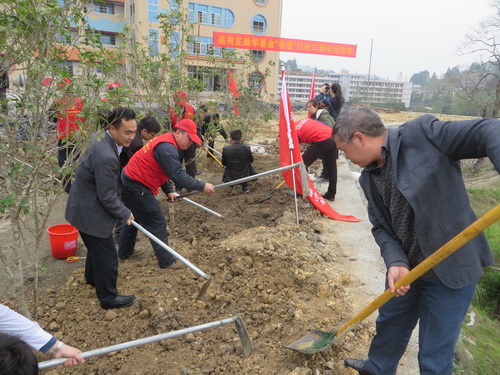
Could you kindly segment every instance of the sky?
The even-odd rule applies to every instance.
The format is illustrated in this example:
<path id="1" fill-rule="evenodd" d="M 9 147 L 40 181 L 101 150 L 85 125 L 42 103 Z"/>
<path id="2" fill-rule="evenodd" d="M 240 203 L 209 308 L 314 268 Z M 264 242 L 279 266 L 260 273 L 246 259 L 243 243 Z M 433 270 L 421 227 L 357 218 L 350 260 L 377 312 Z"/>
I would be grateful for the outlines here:
<path id="1" fill-rule="evenodd" d="M 426 70 L 439 76 L 443 75 L 449 67 L 468 66 L 482 56 L 459 55 L 459 49 L 463 44 L 467 33 L 472 31 L 491 14 L 490 0 L 313 0 L 283 0 L 281 37 L 288 38 L 358 45 L 356 58 L 280 52 L 280 59 L 284 61 L 295 58 L 298 64 L 341 72 L 342 68 L 352 73 L 368 74 L 370 66 L 370 49 L 372 38 L 373 43 L 370 73 L 386 79 L 395 80 L 399 78 L 409 81 L 413 74 Z"/>

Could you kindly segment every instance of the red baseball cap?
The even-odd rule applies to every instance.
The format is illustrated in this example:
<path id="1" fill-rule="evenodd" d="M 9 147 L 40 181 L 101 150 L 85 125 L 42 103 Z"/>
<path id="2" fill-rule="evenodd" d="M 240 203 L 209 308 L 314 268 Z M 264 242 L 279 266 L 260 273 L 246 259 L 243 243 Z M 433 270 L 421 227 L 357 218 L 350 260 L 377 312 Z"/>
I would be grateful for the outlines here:
<path id="1" fill-rule="evenodd" d="M 121 86 L 121 84 L 117 82 L 114 82 L 110 83 L 107 87 L 108 90 L 111 90 L 116 88 L 120 88 Z"/>
<path id="2" fill-rule="evenodd" d="M 198 136 L 197 131 L 197 127 L 194 121 L 190 119 L 183 119 L 177 123 L 174 127 L 180 129 L 187 131 L 188 134 L 190 139 L 195 143 L 202 143 L 202 141 Z"/>

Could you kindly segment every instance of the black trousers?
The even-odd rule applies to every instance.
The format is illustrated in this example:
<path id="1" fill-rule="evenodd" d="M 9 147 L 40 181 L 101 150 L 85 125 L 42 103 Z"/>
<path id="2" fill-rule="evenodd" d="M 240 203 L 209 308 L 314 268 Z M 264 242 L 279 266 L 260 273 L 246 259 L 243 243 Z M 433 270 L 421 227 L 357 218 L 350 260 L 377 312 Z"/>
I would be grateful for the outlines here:
<path id="1" fill-rule="evenodd" d="M 150 189 L 143 185 L 126 177 L 122 173 L 122 201 L 132 212 L 136 221 L 155 236 L 163 242 L 168 245 L 166 222 L 165 217 L 158 202 Z M 134 252 L 135 244 L 135 240 L 137 236 L 137 228 L 133 226 L 123 225 L 119 243 L 118 255 L 120 259 L 128 259 Z M 159 268 L 166 268 L 175 262 L 177 259 L 155 242 L 151 240 L 150 241 L 158 261 Z"/>
<path id="2" fill-rule="evenodd" d="M 196 159 L 196 150 L 197 148 L 195 143 L 193 143 L 188 149 L 184 150 L 178 150 L 179 154 L 179 158 L 181 163 L 184 163 L 186 171 L 187 174 L 192 177 L 195 177 L 196 171 L 197 171 L 195 157 Z"/>
<path id="3" fill-rule="evenodd" d="M 72 161 L 77 160 L 80 154 L 80 150 L 72 144 L 67 144 L 65 140 L 59 139 L 57 144 L 58 148 L 58 165 L 62 168 L 68 158 L 71 158 Z M 62 183 L 65 193 L 69 193 L 71 186 L 71 175 L 65 175 L 62 179 Z"/>
<path id="4" fill-rule="evenodd" d="M 337 182 L 337 167 L 336 162 L 337 148 L 333 138 L 329 138 L 320 142 L 313 142 L 307 149 L 302 156 L 304 163 L 308 168 L 316 159 L 323 158 L 324 165 L 329 179 L 329 184 L 327 192 L 332 194 L 336 194 Z"/>
<path id="5" fill-rule="evenodd" d="M 84 233 L 80 231 L 80 235 L 87 249 L 87 256 L 85 266 L 85 278 L 87 283 L 95 286 L 97 296 L 101 304 L 106 304 L 113 303 L 118 295 L 118 291 L 116 286 L 118 273 L 118 259 L 115 245 L 111 233 L 109 237 L 101 238 Z"/>

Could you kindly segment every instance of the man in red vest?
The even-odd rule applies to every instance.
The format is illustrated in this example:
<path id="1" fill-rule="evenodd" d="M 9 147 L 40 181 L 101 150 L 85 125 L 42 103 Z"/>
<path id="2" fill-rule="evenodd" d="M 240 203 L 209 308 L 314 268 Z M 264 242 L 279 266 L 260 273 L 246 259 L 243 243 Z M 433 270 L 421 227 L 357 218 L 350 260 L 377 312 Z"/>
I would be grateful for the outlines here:
<path id="1" fill-rule="evenodd" d="M 183 91 L 176 91 L 173 96 L 174 106 L 169 108 L 170 124 L 172 129 L 181 119 L 189 119 L 194 120 L 195 115 L 195 111 L 194 107 L 188 104 L 186 93 Z M 185 150 L 179 150 L 179 159 L 181 163 L 184 163 L 186 172 L 189 176 L 194 177 L 197 173 L 195 158 L 196 158 L 196 150 L 198 146 L 195 141 L 192 145 Z M 198 130 L 198 137 L 201 137 L 201 130 Z"/>
<path id="2" fill-rule="evenodd" d="M 197 127 L 193 120 L 185 119 L 178 121 L 172 131 L 155 138 L 134 154 L 122 172 L 122 199 L 124 203 L 132 212 L 138 223 L 166 244 L 168 243 L 165 217 L 155 197 L 160 187 L 172 202 L 176 199 L 172 181 L 177 187 L 201 191 L 205 194 L 211 194 L 215 192 L 214 186 L 210 183 L 204 183 L 186 174 L 179 160 L 178 150 L 185 150 L 194 143 L 202 143 L 197 134 Z M 137 230 L 134 226 L 123 226 L 120 238 L 118 252 L 119 258 L 123 260 L 129 258 L 133 255 Z M 177 263 L 174 257 L 153 241 L 150 241 L 155 253 L 160 268 L 176 269 L 182 267 L 182 263 Z"/>

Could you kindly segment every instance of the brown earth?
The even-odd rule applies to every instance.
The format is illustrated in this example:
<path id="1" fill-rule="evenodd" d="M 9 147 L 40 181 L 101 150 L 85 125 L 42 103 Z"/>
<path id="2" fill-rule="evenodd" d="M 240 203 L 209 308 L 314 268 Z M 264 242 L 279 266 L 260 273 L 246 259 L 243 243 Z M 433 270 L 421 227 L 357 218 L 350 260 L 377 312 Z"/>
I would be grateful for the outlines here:
<path id="1" fill-rule="evenodd" d="M 50 270 L 41 280 L 41 295 L 39 299 L 38 320 L 42 326 L 62 340 L 85 351 L 233 317 L 240 316 L 245 324 L 254 346 L 254 353 L 248 358 L 244 357 L 235 326 L 231 324 L 89 359 L 84 365 L 66 369 L 61 366 L 41 372 L 45 374 L 239 374 L 284 374 L 305 375 L 354 374 L 342 366 L 346 357 L 364 357 L 374 329 L 371 321 L 361 324 L 331 348 L 319 354 L 308 357 L 283 348 L 314 328 L 329 330 L 338 328 L 347 321 L 368 301 L 366 290 L 383 284 L 383 266 L 366 259 L 362 262 L 369 270 L 357 275 L 351 266 L 366 255 L 355 253 L 356 244 L 366 249 L 373 247 L 372 240 L 352 238 L 352 248 L 340 244 L 344 230 L 361 224 L 335 222 L 320 215 L 310 204 L 299 199 L 300 226 L 296 226 L 294 199 L 284 193 L 288 188 L 279 189 L 266 201 L 257 203 L 281 182 L 280 174 L 264 177 L 251 184 L 251 193 L 243 194 L 238 186 L 234 195 L 224 188 L 212 196 L 196 195 L 192 199 L 223 215 L 222 220 L 185 202 L 170 204 L 161 196 L 159 201 L 167 214 L 170 246 L 211 277 L 213 281 L 206 295 L 199 301 L 194 301 L 204 281 L 188 268 L 175 271 L 159 270 L 148 240 L 142 235 L 136 247 L 142 254 L 120 263 L 118 286 L 121 294 L 136 294 L 137 300 L 130 308 L 106 311 L 100 308 L 93 289 L 85 285 L 83 274 L 84 259 L 71 264 L 45 254 L 41 262 Z M 198 161 L 201 180 L 220 183 L 223 170 L 218 164 L 200 154 Z M 279 168 L 278 150 L 271 146 L 265 154 L 255 154 L 258 170 L 263 171 Z M 252 142 L 272 142 L 277 130 L 275 123 L 262 128 Z M 63 199 L 54 220 L 62 224 Z M 85 256 L 85 247 L 80 243 L 77 255 Z M 333 206 L 349 207 L 349 203 L 339 200 Z M 359 236 L 369 236 L 369 230 L 364 227 Z M 311 170 L 321 168 L 317 162 Z M 40 360 L 47 360 L 48 356 L 40 355 Z M 6 302 L 15 308 L 13 300 Z M 338 177 L 352 180 L 351 176 Z M 397 119 L 388 122 L 406 121 Z"/>

